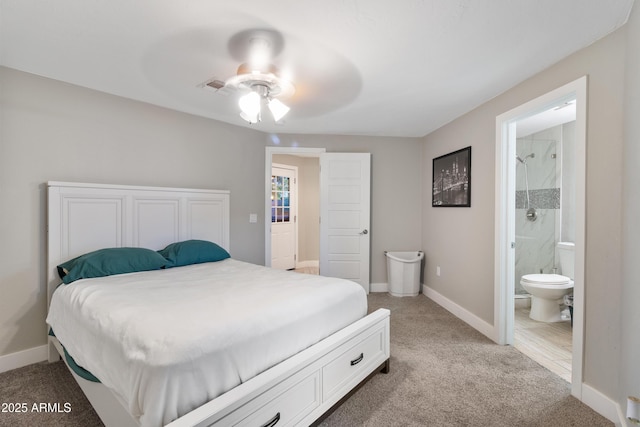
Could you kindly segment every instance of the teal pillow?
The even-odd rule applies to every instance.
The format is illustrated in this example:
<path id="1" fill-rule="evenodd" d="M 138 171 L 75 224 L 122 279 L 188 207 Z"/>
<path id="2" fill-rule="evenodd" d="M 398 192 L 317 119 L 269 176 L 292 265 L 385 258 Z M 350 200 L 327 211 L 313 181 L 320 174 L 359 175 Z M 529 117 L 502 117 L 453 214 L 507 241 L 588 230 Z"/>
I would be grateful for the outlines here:
<path id="1" fill-rule="evenodd" d="M 186 240 L 188 241 L 176 242 L 157 252 L 161 255 L 168 261 L 167 268 L 175 267 L 208 262 L 214 262 L 230 258 L 229 252 L 212 242 L 201 240 Z"/>
<path id="2" fill-rule="evenodd" d="M 112 248 L 102 249 L 79 256 L 62 264 L 57 267 L 60 276 L 66 285 L 76 280 L 142 271 L 157 270 L 167 266 L 167 260 L 155 251 L 144 248 L 139 248 L 127 247 L 125 248 Z"/>

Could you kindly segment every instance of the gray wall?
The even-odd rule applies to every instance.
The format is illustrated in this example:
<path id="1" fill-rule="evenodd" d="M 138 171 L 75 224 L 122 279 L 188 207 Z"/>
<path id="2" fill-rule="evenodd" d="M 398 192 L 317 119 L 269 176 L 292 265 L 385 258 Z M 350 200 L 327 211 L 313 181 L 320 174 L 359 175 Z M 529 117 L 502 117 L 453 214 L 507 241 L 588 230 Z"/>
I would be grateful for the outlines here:
<path id="1" fill-rule="evenodd" d="M 495 142 L 495 125 L 497 116 L 580 77 L 588 74 L 588 116 L 587 131 L 586 262 L 585 297 L 586 303 L 584 381 L 611 398 L 617 398 L 619 375 L 618 364 L 620 344 L 619 312 L 623 287 L 621 283 L 622 177 L 623 121 L 625 62 L 627 30 L 623 28 L 529 79 L 424 138 L 423 151 L 423 180 L 430 181 L 433 158 L 472 144 L 472 207 L 451 209 L 431 208 L 428 185 L 423 193 L 423 246 L 427 257 L 426 285 L 493 325 L 494 277 Z M 442 277 L 435 276 L 435 265 L 442 266 Z"/>
<path id="2" fill-rule="evenodd" d="M 0 356 L 43 345 L 46 341 L 45 317 L 46 313 L 45 271 L 46 257 L 46 182 L 50 180 L 178 187 L 227 189 L 231 191 L 231 221 L 230 240 L 231 254 L 238 259 L 259 264 L 264 263 L 264 167 L 265 145 L 272 145 L 275 136 L 157 107 L 5 68 L 0 67 L 0 242 Z M 418 248 L 420 243 L 420 139 L 324 136 L 310 137 L 281 136 L 281 144 L 326 147 L 328 151 L 372 152 L 372 281 L 386 282 L 386 271 L 382 254 L 385 249 Z M 258 223 L 249 224 L 249 213 L 258 213 Z"/>
<path id="3" fill-rule="evenodd" d="M 624 166 L 622 256 L 623 267 L 622 284 L 622 302 L 620 312 L 621 325 L 620 366 L 620 386 L 617 398 L 624 403 L 628 395 L 640 397 L 640 344 L 639 336 L 640 326 L 640 262 L 640 208 L 640 134 L 640 56 L 640 5 L 636 1 L 627 26 L 627 50 L 625 119 Z"/>

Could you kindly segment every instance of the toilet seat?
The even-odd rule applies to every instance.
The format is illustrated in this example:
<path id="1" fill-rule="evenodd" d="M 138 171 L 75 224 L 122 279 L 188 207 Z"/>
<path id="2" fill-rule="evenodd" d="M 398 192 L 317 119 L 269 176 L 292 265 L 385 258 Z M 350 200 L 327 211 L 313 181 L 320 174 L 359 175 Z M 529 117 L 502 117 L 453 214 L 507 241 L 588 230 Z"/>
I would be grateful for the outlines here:
<path id="1" fill-rule="evenodd" d="M 534 284 L 541 285 L 554 285 L 559 286 L 572 284 L 574 282 L 568 277 L 556 274 L 528 274 L 521 277 L 521 282 Z"/>

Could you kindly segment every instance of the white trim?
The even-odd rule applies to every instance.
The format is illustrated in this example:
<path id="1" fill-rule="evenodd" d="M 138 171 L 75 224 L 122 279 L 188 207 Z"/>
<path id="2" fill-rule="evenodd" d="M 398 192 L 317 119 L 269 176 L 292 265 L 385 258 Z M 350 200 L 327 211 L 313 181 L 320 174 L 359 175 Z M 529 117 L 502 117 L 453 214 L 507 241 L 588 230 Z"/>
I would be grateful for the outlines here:
<path id="1" fill-rule="evenodd" d="M 515 207 L 515 162 L 509 162 L 508 158 L 515 158 L 515 124 L 513 119 L 509 124 L 502 114 L 496 120 L 496 164 L 495 171 L 496 175 L 495 202 L 496 206 L 495 225 L 495 235 L 494 278 L 495 284 L 494 293 L 494 341 L 500 345 L 513 344 L 514 322 L 508 313 L 514 313 L 514 289 L 507 285 L 504 289 L 503 284 L 514 283 L 515 251 L 510 249 L 511 242 L 515 242 L 515 221 L 509 210 Z M 504 146 L 503 141 L 509 141 Z"/>
<path id="2" fill-rule="evenodd" d="M 618 425 L 626 426 L 626 417 L 620 405 L 609 397 L 603 394 L 594 388 L 587 384 L 583 384 L 582 389 L 582 402 L 604 417 Z"/>
<path id="3" fill-rule="evenodd" d="M 78 188 L 85 189 L 91 188 L 94 189 L 121 190 L 125 190 L 129 191 L 133 190 L 138 191 L 181 192 L 192 192 L 190 193 L 199 192 L 205 193 L 220 192 L 229 192 L 224 190 L 199 189 L 175 187 L 160 187 L 150 186 L 106 184 L 92 183 L 69 182 L 55 181 L 48 181 L 46 186 L 51 187 Z"/>
<path id="4" fill-rule="evenodd" d="M 35 347 L 21 351 L 1 356 L 0 357 L 0 373 L 16 369 L 39 362 L 46 361 L 48 356 L 48 345 L 43 345 L 41 346 Z"/>
<path id="5" fill-rule="evenodd" d="M 576 226 L 575 249 L 574 300 L 572 367 L 571 394 L 581 401 L 584 345 L 584 310 L 585 262 L 586 159 L 587 93 L 587 75 L 578 79 L 515 108 L 496 117 L 496 171 L 495 212 L 494 319 L 492 338 L 499 344 L 511 344 L 513 340 L 513 284 L 514 265 L 511 261 L 515 251 L 509 248 L 514 239 L 513 215 L 511 211 L 514 203 L 510 198 L 515 190 L 514 178 L 515 174 L 515 137 L 508 136 L 517 120 L 545 110 L 570 99 L 576 99 Z"/>
<path id="6" fill-rule="evenodd" d="M 429 287 L 423 285 L 423 292 L 425 295 L 463 321 L 492 340 L 493 340 L 494 330 L 493 326 L 456 303 L 450 300 L 441 294 Z"/>
<path id="7" fill-rule="evenodd" d="M 383 292 L 388 292 L 388 287 L 389 289 L 388 283 L 384 282 L 380 282 L 378 283 L 371 283 L 370 286 L 370 292 L 374 293 Z"/>
<path id="8" fill-rule="evenodd" d="M 575 81 L 576 93 L 576 123 L 583 126 L 576 126 L 576 159 L 575 163 L 576 183 L 576 239 L 574 249 L 575 253 L 574 296 L 573 302 L 574 306 L 573 315 L 572 378 L 572 395 L 581 400 L 583 380 L 583 367 L 585 324 L 585 314 L 586 246 L 586 140 L 588 95 L 587 86 L 587 76 Z M 576 288 L 575 282 L 579 283 Z"/>
<path id="9" fill-rule="evenodd" d="M 265 189 L 264 212 L 265 236 L 265 266 L 271 266 L 271 181 L 272 159 L 273 154 L 285 154 L 309 157 L 320 157 L 321 153 L 327 152 L 325 148 L 290 147 L 281 147 L 267 146 L 265 149 L 265 176 L 264 181 Z"/>
<path id="10" fill-rule="evenodd" d="M 371 287 L 370 292 L 374 293 L 383 292 L 388 292 L 389 290 L 389 286 L 387 282 L 378 282 L 376 283 L 371 283 L 370 286 Z M 424 284 L 420 284 L 420 289 L 422 290 L 419 292 L 424 294 L 425 290 L 425 288 Z"/>

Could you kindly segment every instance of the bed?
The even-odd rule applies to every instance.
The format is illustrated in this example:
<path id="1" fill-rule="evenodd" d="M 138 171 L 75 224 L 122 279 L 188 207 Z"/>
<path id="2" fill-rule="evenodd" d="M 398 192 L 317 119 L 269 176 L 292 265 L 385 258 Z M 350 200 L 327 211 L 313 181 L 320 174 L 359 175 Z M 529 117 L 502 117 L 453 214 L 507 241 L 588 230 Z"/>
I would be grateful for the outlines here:
<path id="1" fill-rule="evenodd" d="M 240 425 L 264 426 L 310 425 L 319 421 L 368 378 L 379 371 L 388 372 L 389 355 L 389 310 L 382 309 L 366 316 L 366 299 L 360 286 L 347 281 L 274 270 L 230 258 L 147 271 L 78 280 L 55 291 L 60 283 L 57 266 L 79 255 L 104 248 L 150 248 L 157 251 L 174 242 L 193 241 L 214 242 L 225 251 L 229 251 L 229 193 L 225 191 L 48 182 L 48 270 L 49 320 L 56 334 L 50 338 L 50 361 L 58 360 L 67 350 L 74 360 L 100 378 L 101 383 L 91 382 L 69 369 L 106 426 L 152 426 L 168 424 L 173 427 Z M 150 340 L 138 342 L 129 335 L 132 325 Z M 177 318 L 186 319 L 186 326 L 173 321 Z M 321 310 L 319 301 L 326 301 L 327 308 Z M 183 312 L 168 311 L 179 305 Z M 120 318 L 121 323 L 112 323 L 113 318 Z"/>

